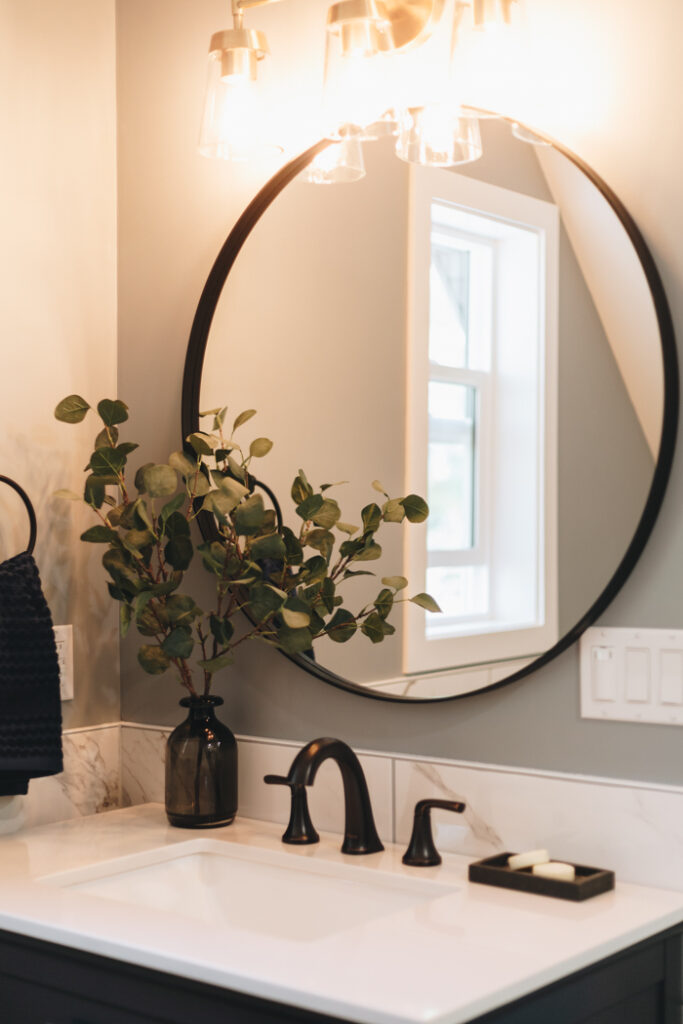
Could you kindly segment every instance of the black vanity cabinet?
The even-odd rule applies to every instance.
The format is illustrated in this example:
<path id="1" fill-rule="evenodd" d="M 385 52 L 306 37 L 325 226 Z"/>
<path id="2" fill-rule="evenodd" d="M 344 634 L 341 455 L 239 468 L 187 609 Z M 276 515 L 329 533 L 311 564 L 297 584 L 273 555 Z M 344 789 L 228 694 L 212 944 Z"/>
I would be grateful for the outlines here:
<path id="1" fill-rule="evenodd" d="M 225 1024 L 273 1024 L 277 1022 L 316 1022 L 334 1024 L 335 1019 L 116 961 L 6 932 L 0 932 L 0 1024 Z M 682 958 L 681 927 L 665 932 L 491 1013 L 476 1018 L 476 1024 L 681 1024 L 683 996 L 681 978 Z M 421 983 L 416 969 L 416 986 Z"/>

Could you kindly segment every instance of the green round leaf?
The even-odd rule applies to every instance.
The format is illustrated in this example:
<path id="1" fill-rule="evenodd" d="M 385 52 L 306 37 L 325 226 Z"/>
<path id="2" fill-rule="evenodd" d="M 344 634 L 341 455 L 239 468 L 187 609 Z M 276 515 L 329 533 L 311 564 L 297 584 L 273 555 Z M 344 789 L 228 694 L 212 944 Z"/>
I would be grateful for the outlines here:
<path id="1" fill-rule="evenodd" d="M 387 586 L 397 591 L 404 589 L 408 584 L 408 579 L 403 576 L 389 576 L 387 577 L 382 577 L 381 582 Z"/>
<path id="2" fill-rule="evenodd" d="M 119 423 L 125 422 L 128 418 L 128 407 L 124 402 L 117 400 L 111 400 L 105 399 L 98 403 L 97 410 L 101 418 L 106 426 L 112 426 Z"/>
<path id="3" fill-rule="evenodd" d="M 300 469 L 292 484 L 291 493 L 292 501 L 298 506 L 314 493 L 309 483 L 303 470 Z"/>
<path id="4" fill-rule="evenodd" d="M 358 531 L 359 527 L 344 522 L 338 521 L 335 525 L 338 530 L 347 534 L 351 536 Z"/>
<path id="5" fill-rule="evenodd" d="M 392 591 L 385 587 L 379 594 L 373 603 L 379 614 L 382 619 L 386 619 L 392 609 L 394 602 L 394 596 Z"/>
<path id="6" fill-rule="evenodd" d="M 170 666 L 170 660 L 168 656 L 159 645 L 142 645 L 138 652 L 138 662 L 146 673 L 153 675 L 159 675 L 164 673 Z"/>
<path id="7" fill-rule="evenodd" d="M 391 499 L 382 506 L 382 512 L 385 522 L 391 522 L 398 523 L 402 522 L 406 515 L 404 507 L 399 499 Z"/>
<path id="8" fill-rule="evenodd" d="M 424 521 L 428 518 L 429 510 L 427 503 L 419 495 L 411 494 L 399 500 L 404 509 L 407 519 L 412 523 L 419 523 Z"/>
<path id="9" fill-rule="evenodd" d="M 300 628 L 292 629 L 284 624 L 277 632 L 277 646 L 286 653 L 291 654 L 302 653 L 310 649 L 313 637 L 309 628 Z"/>
<path id="10" fill-rule="evenodd" d="M 250 445 L 249 452 L 250 456 L 258 458 L 262 457 L 268 454 L 273 447 L 273 443 L 269 438 L 261 437 L 253 440 Z"/>
<path id="11" fill-rule="evenodd" d="M 115 542 L 118 538 L 118 534 L 113 530 L 103 525 L 97 525 L 90 528 L 83 533 L 80 538 L 83 541 L 93 543 L 110 543 Z"/>
<path id="12" fill-rule="evenodd" d="M 145 470 L 143 476 L 144 485 L 147 493 L 152 497 L 167 497 L 173 495 L 177 487 L 177 472 L 168 465 L 162 464 L 160 465 L 153 465 Z"/>
<path id="13" fill-rule="evenodd" d="M 284 623 L 291 629 L 298 629 L 308 627 L 311 620 L 310 612 L 292 610 L 286 606 L 282 608 L 281 613 Z"/>
<path id="14" fill-rule="evenodd" d="M 218 447 L 218 440 L 212 437 L 211 435 L 204 432 L 197 432 L 188 436 L 187 440 L 194 450 L 199 455 L 211 455 L 216 447 Z"/>
<path id="15" fill-rule="evenodd" d="M 165 561 L 178 571 L 185 571 L 191 563 L 193 556 L 193 546 L 190 537 L 179 534 L 172 537 L 166 545 L 164 551 Z M 174 516 L 179 515 L 179 513 L 174 513 Z"/>
<path id="16" fill-rule="evenodd" d="M 328 530 L 337 523 L 341 514 L 338 503 L 332 499 L 324 499 L 319 509 L 311 515 L 311 519 L 315 524 Z"/>
<path id="17" fill-rule="evenodd" d="M 233 424 L 233 433 L 239 427 L 245 423 L 249 420 L 258 412 L 254 409 L 248 409 L 239 414 L 236 418 Z"/>
<path id="18" fill-rule="evenodd" d="M 233 663 L 233 658 L 230 652 L 225 652 L 213 659 L 199 660 L 197 663 L 199 666 L 210 674 L 212 674 Z"/>
<path id="19" fill-rule="evenodd" d="M 410 598 L 410 601 L 428 611 L 435 613 L 441 613 L 442 610 L 436 601 L 427 593 L 420 593 Z"/>
<path id="20" fill-rule="evenodd" d="M 100 431 L 95 440 L 95 448 L 108 447 L 115 446 L 118 441 L 118 431 L 116 427 L 112 427 L 108 429 L 106 428 Z"/>
<path id="21" fill-rule="evenodd" d="M 62 422 L 74 424 L 82 421 L 91 407 L 80 395 L 71 395 L 60 401 L 55 409 L 54 414 L 55 418 Z"/>
<path id="22" fill-rule="evenodd" d="M 381 522 L 381 511 L 379 507 L 376 503 L 372 503 L 363 508 L 361 515 L 362 515 L 363 529 L 367 532 L 373 532 L 377 530 Z"/>
<path id="23" fill-rule="evenodd" d="M 327 625 L 325 630 L 330 639 L 335 642 L 342 643 L 346 642 L 355 634 L 357 627 L 356 621 L 353 615 L 347 610 L 340 608 Z"/>
<path id="24" fill-rule="evenodd" d="M 190 656 L 194 647 L 194 642 L 190 630 L 184 627 L 176 627 L 172 631 L 164 640 L 162 644 L 162 649 L 166 655 L 171 658 L 179 658 L 184 659 Z"/>
<path id="25" fill-rule="evenodd" d="M 190 459 L 183 451 L 176 451 L 171 454 L 169 458 L 169 465 L 184 477 L 187 478 L 195 475 L 197 467 L 197 461 Z"/>
<path id="26" fill-rule="evenodd" d="M 281 536 L 277 532 L 266 536 L 257 538 L 251 545 L 250 552 L 250 557 L 255 560 L 272 559 L 283 561 L 286 556 L 286 550 L 284 542 Z"/>
<path id="27" fill-rule="evenodd" d="M 366 543 L 362 549 L 352 556 L 352 561 L 360 561 L 375 560 L 381 558 L 382 550 L 381 546 L 373 541 L 370 541 L 370 543 Z"/>
<path id="28" fill-rule="evenodd" d="M 165 606 L 165 612 L 170 622 L 176 625 L 185 625 L 189 626 L 197 616 L 202 613 L 191 596 L 179 594 L 173 594 L 167 598 Z"/>

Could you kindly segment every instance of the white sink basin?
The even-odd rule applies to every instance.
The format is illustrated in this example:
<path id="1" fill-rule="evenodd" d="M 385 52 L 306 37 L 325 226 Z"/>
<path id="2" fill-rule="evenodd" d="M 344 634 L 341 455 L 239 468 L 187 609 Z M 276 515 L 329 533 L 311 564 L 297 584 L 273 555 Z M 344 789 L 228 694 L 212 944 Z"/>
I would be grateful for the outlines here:
<path id="1" fill-rule="evenodd" d="M 40 881 L 96 897 L 200 920 L 214 928 L 224 926 L 296 941 L 313 941 L 450 895 L 458 889 L 431 881 L 389 874 L 364 867 L 356 859 L 350 864 L 326 863 L 297 854 L 237 846 L 216 840 L 199 839 L 94 865 L 87 868 L 43 877 Z"/>

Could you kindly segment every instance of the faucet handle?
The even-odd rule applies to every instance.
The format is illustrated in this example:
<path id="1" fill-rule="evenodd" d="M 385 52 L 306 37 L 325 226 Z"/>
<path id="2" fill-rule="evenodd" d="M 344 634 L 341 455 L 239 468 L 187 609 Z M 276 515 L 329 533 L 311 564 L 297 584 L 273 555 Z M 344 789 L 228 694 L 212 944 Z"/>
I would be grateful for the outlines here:
<path id="1" fill-rule="evenodd" d="M 438 799 L 424 799 L 417 802 L 415 806 L 413 828 L 408 848 L 402 859 L 403 864 L 414 866 L 434 866 L 440 864 L 442 859 L 435 847 L 432 832 L 430 811 L 432 807 L 462 813 L 466 806 L 463 802 Z"/>
<path id="2" fill-rule="evenodd" d="M 305 845 L 319 842 L 319 836 L 311 820 L 307 800 L 306 785 L 292 783 L 287 777 L 269 774 L 264 777 L 264 782 L 269 785 L 285 785 L 290 787 L 291 795 L 291 806 L 289 823 L 282 837 L 282 842 L 294 845 Z"/>

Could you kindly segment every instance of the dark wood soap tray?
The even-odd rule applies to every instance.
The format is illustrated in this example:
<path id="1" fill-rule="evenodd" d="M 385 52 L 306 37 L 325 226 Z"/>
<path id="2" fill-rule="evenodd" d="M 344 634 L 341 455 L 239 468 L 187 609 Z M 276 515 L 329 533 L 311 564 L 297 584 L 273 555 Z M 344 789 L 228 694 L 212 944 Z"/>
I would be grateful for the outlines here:
<path id="1" fill-rule="evenodd" d="M 574 865 L 577 877 L 572 882 L 546 878 L 532 874 L 531 868 L 515 870 L 508 867 L 508 858 L 512 855 L 509 851 L 469 864 L 469 880 L 475 882 L 573 901 L 582 901 L 613 889 L 615 884 L 615 872 L 581 865 Z"/>

